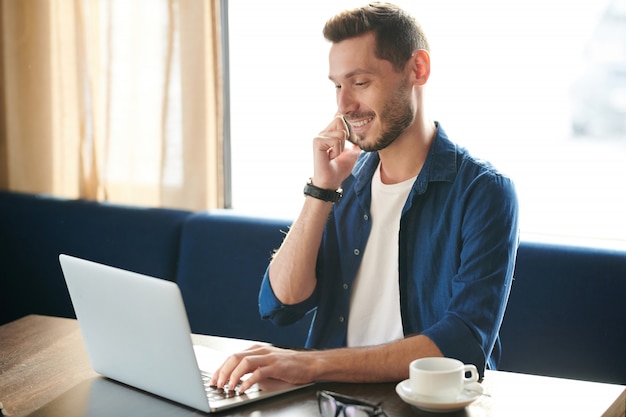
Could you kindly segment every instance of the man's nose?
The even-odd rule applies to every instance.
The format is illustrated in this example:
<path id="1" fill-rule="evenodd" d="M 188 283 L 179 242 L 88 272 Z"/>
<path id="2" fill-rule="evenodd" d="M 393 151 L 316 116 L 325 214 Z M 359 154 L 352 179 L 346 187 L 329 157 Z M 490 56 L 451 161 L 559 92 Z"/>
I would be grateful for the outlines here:
<path id="1" fill-rule="evenodd" d="M 337 95 L 337 100 L 338 112 L 345 115 L 346 114 L 356 110 L 358 107 L 358 103 L 355 98 L 349 90 L 344 88 L 338 90 Z"/>

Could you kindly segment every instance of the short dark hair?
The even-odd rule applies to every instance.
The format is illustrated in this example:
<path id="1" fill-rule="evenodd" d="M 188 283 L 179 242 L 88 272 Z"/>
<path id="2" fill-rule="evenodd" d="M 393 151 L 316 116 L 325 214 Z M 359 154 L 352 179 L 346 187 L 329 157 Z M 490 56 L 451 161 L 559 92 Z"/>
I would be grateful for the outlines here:
<path id="1" fill-rule="evenodd" d="M 375 53 L 378 58 L 390 61 L 396 71 L 400 71 L 414 52 L 419 49 L 430 50 L 428 41 L 419 23 L 410 15 L 399 7 L 389 3 L 375 2 L 362 7 L 341 12 L 327 21 L 323 30 L 324 37 L 331 42 L 335 43 L 371 32 L 375 32 L 376 42 L 376 48 Z"/>

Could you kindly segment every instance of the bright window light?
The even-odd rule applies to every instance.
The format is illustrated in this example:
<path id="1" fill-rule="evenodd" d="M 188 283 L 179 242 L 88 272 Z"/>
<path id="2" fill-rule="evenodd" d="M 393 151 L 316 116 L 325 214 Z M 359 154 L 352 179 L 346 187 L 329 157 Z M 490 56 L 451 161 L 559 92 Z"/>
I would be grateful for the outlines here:
<path id="1" fill-rule="evenodd" d="M 626 243 L 626 43 L 626 0 L 511 0 L 507 1 L 425 0 L 418 2 L 405 0 L 395 2 L 416 16 L 426 31 L 432 47 L 432 73 L 427 92 L 430 115 L 441 123 L 451 138 L 477 156 L 490 161 L 515 181 L 520 199 L 522 237 L 583 238 L 588 242 Z M 232 205 L 236 210 L 294 218 L 303 204 L 302 188 L 312 172 L 311 141 L 330 121 L 336 110 L 334 87 L 328 79 L 328 45 L 320 32 L 326 19 L 342 9 L 362 5 L 364 1 L 333 1 L 296 2 L 287 0 L 251 1 L 229 1 L 230 106 L 232 163 Z"/>

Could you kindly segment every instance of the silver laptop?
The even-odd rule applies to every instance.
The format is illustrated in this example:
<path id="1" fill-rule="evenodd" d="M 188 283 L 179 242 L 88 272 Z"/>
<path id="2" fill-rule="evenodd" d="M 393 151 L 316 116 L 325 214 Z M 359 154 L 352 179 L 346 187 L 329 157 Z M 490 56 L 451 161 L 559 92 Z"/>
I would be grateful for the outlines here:
<path id="1" fill-rule="evenodd" d="M 215 412 L 298 389 L 306 385 L 292 385 L 278 380 L 267 380 L 256 384 L 245 393 L 237 395 L 208 387 L 209 375 L 231 354 L 244 349 L 259 342 L 218 337 L 202 338 L 202 345 L 194 345 L 180 290 L 174 282 L 151 277 L 62 254 L 59 258 L 69 292 L 93 369 L 106 377 L 205 412 Z"/>

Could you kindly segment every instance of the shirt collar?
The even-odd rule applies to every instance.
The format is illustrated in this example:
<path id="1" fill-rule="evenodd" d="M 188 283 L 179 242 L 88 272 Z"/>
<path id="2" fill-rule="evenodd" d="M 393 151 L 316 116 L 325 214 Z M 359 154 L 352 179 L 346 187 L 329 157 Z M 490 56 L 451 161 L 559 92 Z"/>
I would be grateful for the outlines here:
<path id="1" fill-rule="evenodd" d="M 429 182 L 446 181 L 453 182 L 457 173 L 457 145 L 450 141 L 444 130 L 438 122 L 435 122 L 437 128 L 435 137 L 424 165 L 415 182 L 413 188 L 414 192 L 421 194 L 425 192 Z M 358 193 L 364 187 L 368 185 L 379 163 L 380 159 L 377 152 L 364 152 L 359 159 L 353 171 L 353 175 L 356 179 L 355 188 Z"/>

